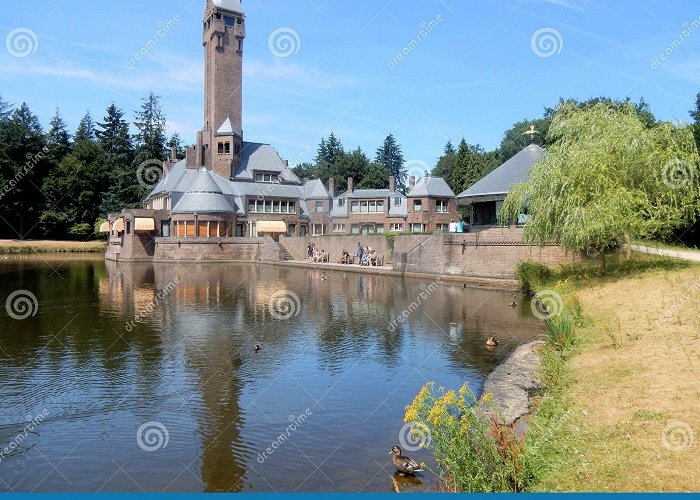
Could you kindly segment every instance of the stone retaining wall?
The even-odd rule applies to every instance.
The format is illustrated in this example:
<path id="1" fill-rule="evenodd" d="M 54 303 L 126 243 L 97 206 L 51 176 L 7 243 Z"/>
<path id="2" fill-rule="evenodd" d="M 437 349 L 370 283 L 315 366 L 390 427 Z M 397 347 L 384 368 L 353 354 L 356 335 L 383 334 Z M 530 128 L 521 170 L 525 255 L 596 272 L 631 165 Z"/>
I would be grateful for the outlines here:
<path id="1" fill-rule="evenodd" d="M 317 249 L 324 250 L 330 254 L 331 262 L 337 262 L 342 254 L 343 249 L 347 250 L 351 255 L 355 254 L 358 242 L 364 247 L 368 246 L 377 251 L 378 255 L 385 257 L 385 264 L 391 264 L 396 254 L 409 252 L 422 242 L 428 239 L 430 235 L 398 235 L 393 238 L 393 248 L 390 248 L 388 236 L 380 235 L 363 236 L 359 235 L 345 235 L 341 236 L 291 237 L 280 237 L 280 243 L 292 255 L 295 260 L 306 260 L 308 243 L 315 243 Z"/>

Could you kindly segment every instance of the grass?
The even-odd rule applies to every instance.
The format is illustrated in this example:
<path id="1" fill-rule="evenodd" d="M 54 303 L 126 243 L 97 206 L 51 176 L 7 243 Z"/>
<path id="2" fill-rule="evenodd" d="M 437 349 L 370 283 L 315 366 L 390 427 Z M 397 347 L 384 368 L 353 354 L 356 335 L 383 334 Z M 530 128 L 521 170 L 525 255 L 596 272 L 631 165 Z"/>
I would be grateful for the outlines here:
<path id="1" fill-rule="evenodd" d="M 527 435 L 526 462 L 532 491 L 696 491 L 700 489 L 700 455 L 698 451 L 700 431 L 700 391 L 698 370 L 700 359 L 700 267 L 678 261 L 650 256 L 636 256 L 630 262 L 617 257 L 607 260 L 605 270 L 598 266 L 570 266 L 553 274 L 550 280 L 537 285 L 561 293 L 565 304 L 577 298 L 586 317 L 575 331 L 575 345 L 563 351 L 552 344 L 542 351 L 541 373 L 544 391 L 535 401 L 535 409 Z"/>
<path id="2" fill-rule="evenodd" d="M 682 251 L 700 251 L 697 247 L 692 247 L 686 246 L 680 243 L 676 244 L 654 240 L 636 240 L 631 243 L 635 245 L 647 246 L 653 248 Z"/>
<path id="3" fill-rule="evenodd" d="M 43 253 L 99 253 L 105 251 L 105 242 L 101 241 L 80 242 L 78 241 L 40 241 L 0 240 L 0 254 L 20 254 Z"/>

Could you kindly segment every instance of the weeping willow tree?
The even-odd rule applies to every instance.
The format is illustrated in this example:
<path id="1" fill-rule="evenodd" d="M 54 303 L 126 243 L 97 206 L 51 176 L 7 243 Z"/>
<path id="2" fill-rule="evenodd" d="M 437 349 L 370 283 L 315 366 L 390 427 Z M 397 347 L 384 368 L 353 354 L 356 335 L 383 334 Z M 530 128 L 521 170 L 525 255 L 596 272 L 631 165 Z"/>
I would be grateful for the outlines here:
<path id="1" fill-rule="evenodd" d="M 556 111 L 548 136 L 550 146 L 540 162 L 531 169 L 529 181 L 514 187 L 505 201 L 499 214 L 501 225 L 516 219 L 523 212 L 530 216 L 525 228 L 525 238 L 528 243 L 541 245 L 556 242 L 568 249 L 582 252 L 609 250 L 632 239 L 663 236 L 695 219 L 698 212 L 700 195 L 700 163 L 691 128 L 663 122 L 650 128 L 642 122 L 632 106 L 601 104 L 585 109 L 579 109 L 572 104 L 564 103 Z"/>

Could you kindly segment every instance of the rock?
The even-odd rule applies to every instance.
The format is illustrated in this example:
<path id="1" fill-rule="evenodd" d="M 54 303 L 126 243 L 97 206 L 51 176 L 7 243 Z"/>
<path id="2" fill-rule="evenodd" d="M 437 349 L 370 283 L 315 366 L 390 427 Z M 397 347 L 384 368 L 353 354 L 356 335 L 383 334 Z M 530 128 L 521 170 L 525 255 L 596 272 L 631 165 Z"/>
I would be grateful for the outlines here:
<path id="1" fill-rule="evenodd" d="M 492 394 L 494 403 L 498 409 L 505 424 L 509 426 L 529 413 L 530 403 L 530 395 L 541 389 L 538 371 L 540 364 L 538 348 L 546 343 L 539 341 L 535 341 L 519 347 L 500 365 L 487 377 L 483 389 L 483 395 Z"/>

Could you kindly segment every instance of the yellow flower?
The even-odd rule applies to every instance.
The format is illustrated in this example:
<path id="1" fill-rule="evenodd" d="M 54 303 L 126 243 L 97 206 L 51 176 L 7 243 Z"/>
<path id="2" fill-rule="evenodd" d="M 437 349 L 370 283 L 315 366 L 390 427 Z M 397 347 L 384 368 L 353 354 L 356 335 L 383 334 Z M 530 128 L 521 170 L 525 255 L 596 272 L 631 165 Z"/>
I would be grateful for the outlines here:
<path id="1" fill-rule="evenodd" d="M 467 385 L 465 384 L 458 391 L 461 396 L 465 395 L 467 391 Z"/>
<path id="2" fill-rule="evenodd" d="M 493 399 L 493 395 L 492 393 L 488 393 L 484 395 L 483 394 L 482 400 L 485 402 L 491 402 Z"/>
<path id="3" fill-rule="evenodd" d="M 454 403 L 456 401 L 456 397 L 455 392 L 451 390 L 446 393 L 444 397 L 444 402 L 446 405 L 450 405 Z"/>

